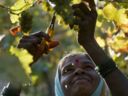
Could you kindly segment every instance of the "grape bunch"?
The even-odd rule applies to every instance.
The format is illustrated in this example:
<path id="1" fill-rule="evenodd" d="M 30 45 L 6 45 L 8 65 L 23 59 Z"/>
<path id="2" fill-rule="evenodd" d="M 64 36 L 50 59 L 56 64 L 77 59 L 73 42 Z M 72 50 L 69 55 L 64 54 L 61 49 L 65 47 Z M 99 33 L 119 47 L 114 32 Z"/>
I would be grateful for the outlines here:
<path id="1" fill-rule="evenodd" d="M 20 21 L 21 31 L 24 33 L 29 33 L 31 31 L 32 27 L 32 19 L 33 17 L 30 11 L 31 10 L 26 10 L 22 12 L 21 15 Z"/>
<path id="2" fill-rule="evenodd" d="M 55 5 L 54 9 L 58 15 L 60 15 L 66 24 L 73 24 L 73 10 L 71 6 L 71 5 L 73 1 L 74 0 L 48 0 L 51 2 L 54 4 L 55 4 Z"/>

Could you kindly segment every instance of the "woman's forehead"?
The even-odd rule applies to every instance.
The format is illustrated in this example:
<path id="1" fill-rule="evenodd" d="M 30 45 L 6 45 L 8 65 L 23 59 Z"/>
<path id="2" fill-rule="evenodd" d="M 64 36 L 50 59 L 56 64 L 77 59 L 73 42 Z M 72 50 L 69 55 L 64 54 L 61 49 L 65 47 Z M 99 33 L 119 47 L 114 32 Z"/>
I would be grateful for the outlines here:
<path id="1" fill-rule="evenodd" d="M 85 55 L 74 55 L 76 56 L 71 56 L 67 57 L 62 61 L 64 62 L 61 62 L 60 68 L 61 68 L 70 64 L 75 63 L 81 63 L 81 62 L 93 64 L 94 66 L 94 64 L 90 58 Z"/>

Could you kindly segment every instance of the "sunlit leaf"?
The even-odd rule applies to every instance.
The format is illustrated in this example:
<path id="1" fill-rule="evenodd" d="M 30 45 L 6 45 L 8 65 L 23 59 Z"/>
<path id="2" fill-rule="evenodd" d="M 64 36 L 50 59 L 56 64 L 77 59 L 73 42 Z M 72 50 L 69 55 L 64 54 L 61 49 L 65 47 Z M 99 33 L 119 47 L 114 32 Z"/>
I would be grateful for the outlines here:
<path id="1" fill-rule="evenodd" d="M 112 3 L 108 3 L 103 9 L 103 12 L 105 16 L 106 17 L 111 20 L 114 20 L 117 10 L 115 7 Z"/>
<path id="2" fill-rule="evenodd" d="M 19 49 L 12 46 L 11 45 L 10 52 L 19 58 L 19 60 L 21 63 L 23 67 L 28 75 L 32 72 L 31 71 L 29 64 L 33 62 L 33 56 L 28 53 L 27 50 L 23 49 Z"/>
<path id="3" fill-rule="evenodd" d="M 33 6 L 34 0 L 18 0 L 12 7 L 11 5 L 10 12 L 10 18 L 12 23 L 16 23 L 19 22 L 19 18 L 21 13 L 22 12 Z"/>
<path id="4" fill-rule="evenodd" d="M 97 24 L 96 22 L 97 27 L 101 27 L 102 24 L 103 23 L 97 20 Z"/>
<path id="5" fill-rule="evenodd" d="M 128 18 L 126 13 L 126 9 L 121 9 L 119 10 L 118 10 L 114 19 L 119 27 L 125 31 L 128 32 Z"/>
<path id="6" fill-rule="evenodd" d="M 19 22 L 20 15 L 12 14 L 10 14 L 10 19 L 12 23 L 16 23 Z"/>
<path id="7" fill-rule="evenodd" d="M 11 13 L 19 14 L 23 11 L 29 8 L 33 5 L 34 0 L 18 0 L 11 8 Z"/>
<path id="8" fill-rule="evenodd" d="M 117 24 L 121 25 L 119 24 L 128 24 L 128 21 L 127 14 L 125 14 L 126 9 L 122 9 L 118 10 L 116 14 L 115 19 L 114 19 L 117 23 Z"/>
<path id="9" fill-rule="evenodd" d="M 43 2 L 42 5 L 42 9 L 45 11 L 51 11 L 52 9 L 52 8 L 49 3 L 44 0 L 41 2 Z"/>
<path id="10" fill-rule="evenodd" d="M 120 68 L 122 68 L 126 67 L 126 63 L 124 59 L 124 57 L 119 56 L 118 58 L 118 55 L 115 59 L 115 61 Z"/>
<path id="11" fill-rule="evenodd" d="M 103 48 L 105 47 L 105 42 L 101 37 L 97 37 L 96 39 L 99 45 Z"/>
<path id="12" fill-rule="evenodd" d="M 32 84 L 35 84 L 37 80 L 39 77 L 36 75 L 32 75 L 31 78 Z"/>
<path id="13" fill-rule="evenodd" d="M 123 31 L 127 33 L 128 33 L 128 23 L 126 24 L 121 24 L 120 26 Z"/>
<path id="14" fill-rule="evenodd" d="M 120 36 L 119 34 L 112 39 L 111 39 L 107 42 L 109 42 L 111 48 L 117 52 L 127 53 L 128 51 L 128 38 L 126 38 L 124 33 L 120 33 Z"/>
<path id="15" fill-rule="evenodd" d="M 72 0 L 72 3 L 75 4 L 80 3 L 82 1 L 80 0 Z"/>

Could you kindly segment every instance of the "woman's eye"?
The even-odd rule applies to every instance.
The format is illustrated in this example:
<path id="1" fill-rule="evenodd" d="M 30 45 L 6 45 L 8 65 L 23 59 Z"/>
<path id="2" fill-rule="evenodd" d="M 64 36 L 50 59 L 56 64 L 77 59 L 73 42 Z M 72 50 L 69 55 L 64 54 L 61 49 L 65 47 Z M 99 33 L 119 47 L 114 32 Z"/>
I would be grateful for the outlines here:
<path id="1" fill-rule="evenodd" d="M 68 73 L 73 71 L 73 68 L 68 68 L 64 70 L 64 73 Z"/>
<path id="2" fill-rule="evenodd" d="M 84 69 L 88 70 L 92 70 L 95 69 L 91 66 L 87 66 L 85 67 L 84 68 Z"/>
<path id="3" fill-rule="evenodd" d="M 94 70 L 94 68 L 90 66 L 86 68 L 89 70 Z"/>

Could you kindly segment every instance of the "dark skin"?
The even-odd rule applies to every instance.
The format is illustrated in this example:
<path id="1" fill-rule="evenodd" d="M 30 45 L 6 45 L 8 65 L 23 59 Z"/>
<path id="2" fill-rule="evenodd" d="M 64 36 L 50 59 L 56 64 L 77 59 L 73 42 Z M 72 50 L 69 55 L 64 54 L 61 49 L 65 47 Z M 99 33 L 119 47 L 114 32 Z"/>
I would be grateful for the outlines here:
<path id="1" fill-rule="evenodd" d="M 96 67 L 90 59 L 89 59 L 84 55 L 77 55 L 75 56 L 69 57 L 65 59 L 65 61 L 60 65 L 61 81 L 60 79 L 62 87 L 62 88 L 65 95 L 66 96 L 90 96 L 96 89 L 99 83 L 100 79 L 100 77 L 96 71 L 95 68 Z"/>
<path id="2" fill-rule="evenodd" d="M 99 65 L 104 63 L 102 62 L 109 60 L 110 57 L 107 56 L 100 46 L 99 46 L 94 37 L 94 34 L 95 30 L 94 32 L 97 17 L 97 13 L 95 7 L 94 1 L 92 0 L 90 0 L 90 7 L 92 11 L 86 10 L 84 9 L 87 9 L 86 5 L 85 5 L 81 3 L 82 4 L 75 5 L 74 9 L 80 8 L 78 9 L 82 11 L 80 12 L 86 16 L 80 15 L 82 14 L 77 14 L 75 15 L 81 18 L 81 20 L 78 20 L 78 24 L 80 28 L 79 32 L 78 33 L 78 40 L 79 44 L 83 46 L 84 48 L 88 53 L 95 63 L 95 64 Z M 128 92 L 127 90 L 128 84 L 128 80 L 119 69 L 116 69 L 116 70 L 106 76 L 105 79 L 112 93 L 112 96 L 128 96 Z M 84 26 L 88 26 L 89 27 L 84 27 Z M 83 18 L 85 19 L 82 19 Z"/>
<path id="3" fill-rule="evenodd" d="M 73 5 L 73 9 L 75 10 L 74 15 L 79 19 L 76 19 L 75 24 L 79 26 L 80 30 L 78 32 L 78 40 L 79 44 L 83 46 L 83 47 L 88 53 L 95 63 L 95 64 L 99 65 L 104 63 L 105 61 L 109 60 L 110 57 L 107 56 L 100 46 L 99 46 L 94 37 L 95 27 L 97 18 L 97 14 L 94 1 L 92 0 L 84 0 L 88 2 L 89 2 L 89 6 L 91 10 L 88 9 L 85 3 L 81 3 L 76 5 Z M 128 92 L 127 90 L 128 84 L 128 80 L 119 69 L 116 69 L 105 77 L 106 82 L 110 89 L 112 94 L 112 96 L 128 96 Z M 21 42 L 20 42 L 19 46 L 28 50 L 32 50 L 30 49 L 28 49 L 33 47 L 33 44 L 26 44 L 26 42 Z M 33 54 L 34 58 L 36 56 L 35 62 L 42 54 L 42 53 L 46 51 L 43 50 L 40 52 L 41 54 Z M 37 50 L 35 47 L 34 51 L 35 49 L 34 53 L 36 53 L 36 49 Z M 24 41 L 24 38 L 22 38 L 21 41 L 23 40 Z M 34 38 L 29 41 L 33 41 Z M 36 38 L 40 38 L 37 36 L 36 36 Z"/>

